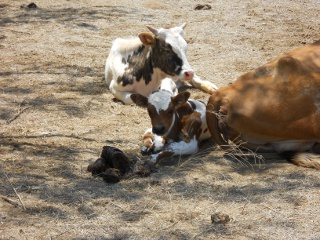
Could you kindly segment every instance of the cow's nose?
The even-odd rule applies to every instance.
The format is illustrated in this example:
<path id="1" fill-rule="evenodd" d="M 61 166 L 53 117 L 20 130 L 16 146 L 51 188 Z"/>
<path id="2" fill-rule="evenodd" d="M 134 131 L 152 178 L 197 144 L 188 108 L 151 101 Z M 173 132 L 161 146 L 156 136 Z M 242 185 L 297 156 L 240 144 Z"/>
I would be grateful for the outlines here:
<path id="1" fill-rule="evenodd" d="M 152 132 L 156 134 L 160 134 L 164 133 L 165 127 L 162 125 L 156 125 L 158 126 L 153 126 L 152 131 L 154 131 Z"/>
<path id="2" fill-rule="evenodd" d="M 184 79 L 187 80 L 192 80 L 194 76 L 194 72 L 192 71 L 188 71 L 184 72 Z"/>

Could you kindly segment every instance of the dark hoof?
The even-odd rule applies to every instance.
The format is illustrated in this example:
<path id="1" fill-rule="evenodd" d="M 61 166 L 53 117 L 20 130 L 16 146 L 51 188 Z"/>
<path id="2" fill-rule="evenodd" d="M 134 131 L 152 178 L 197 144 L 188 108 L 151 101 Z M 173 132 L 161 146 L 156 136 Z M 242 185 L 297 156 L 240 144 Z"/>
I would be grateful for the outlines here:
<path id="1" fill-rule="evenodd" d="M 144 146 L 142 147 L 141 147 L 140 151 L 143 156 L 150 155 L 152 154 L 152 150 L 151 149 Z"/>
<path id="2" fill-rule="evenodd" d="M 150 176 L 152 167 L 147 163 L 142 163 L 144 164 L 137 164 L 134 169 L 134 173 L 139 176 L 143 177 L 147 177 Z"/>
<path id="3" fill-rule="evenodd" d="M 108 169 L 104 172 L 101 175 L 104 181 L 106 181 L 108 183 L 118 183 L 121 179 L 121 175 L 119 170 L 114 168 L 110 168 Z"/>

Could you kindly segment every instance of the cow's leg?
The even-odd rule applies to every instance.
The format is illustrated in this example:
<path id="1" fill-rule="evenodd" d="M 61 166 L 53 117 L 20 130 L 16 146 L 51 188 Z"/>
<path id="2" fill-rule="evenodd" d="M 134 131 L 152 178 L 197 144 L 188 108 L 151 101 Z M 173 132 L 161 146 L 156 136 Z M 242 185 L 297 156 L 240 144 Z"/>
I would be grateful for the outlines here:
<path id="1" fill-rule="evenodd" d="M 152 132 L 152 128 L 148 128 L 150 129 L 147 129 L 143 136 L 141 151 L 144 154 L 152 153 L 156 153 L 160 151 L 163 147 L 165 143 L 165 139 L 162 137 L 157 135 Z"/>
<path id="2" fill-rule="evenodd" d="M 170 157 L 174 155 L 174 152 L 170 151 L 162 151 L 156 154 L 152 154 L 149 160 L 146 161 L 147 164 L 152 168 L 157 164 L 163 159 Z"/>
<path id="3" fill-rule="evenodd" d="M 320 170 L 320 158 L 319 154 L 312 153 L 308 152 L 300 152 L 293 154 L 288 160 L 293 163 L 299 166 L 309 168 L 314 168 L 318 170 Z"/>
<path id="4" fill-rule="evenodd" d="M 312 152 L 319 154 L 320 154 L 320 143 L 315 143 L 311 150 L 312 150 Z"/>
<path id="5" fill-rule="evenodd" d="M 110 65 L 110 61 L 108 61 L 108 58 L 105 65 L 105 81 L 107 85 L 108 89 L 110 89 L 110 85 L 112 81 L 112 70 Z"/>
<path id="6" fill-rule="evenodd" d="M 117 98 L 117 99 L 122 101 L 123 103 L 128 105 L 129 104 L 134 104 L 130 97 L 131 93 L 131 92 L 114 91 L 113 91 L 112 92 L 115 98 Z"/>
<path id="7" fill-rule="evenodd" d="M 185 155 L 190 155 L 196 153 L 198 150 L 198 142 L 195 137 L 189 141 L 191 142 L 179 141 L 180 142 L 175 142 L 165 145 L 161 151 L 162 152 L 160 152 L 156 154 L 152 154 L 150 158 L 147 162 L 150 166 L 153 166 L 159 163 L 162 159 L 167 158 L 172 156 Z"/>
<path id="8" fill-rule="evenodd" d="M 171 92 L 173 96 L 176 96 L 178 93 L 178 85 L 176 85 L 176 83 L 172 80 L 173 79 L 168 77 L 163 79 L 162 78 L 160 89 L 169 91 L 170 92 Z"/>
<path id="9" fill-rule="evenodd" d="M 196 75 L 194 75 L 193 79 L 188 82 L 194 87 L 201 90 L 202 91 L 211 94 L 217 90 L 218 88 L 215 84 L 209 81 L 203 80 L 202 80 Z"/>

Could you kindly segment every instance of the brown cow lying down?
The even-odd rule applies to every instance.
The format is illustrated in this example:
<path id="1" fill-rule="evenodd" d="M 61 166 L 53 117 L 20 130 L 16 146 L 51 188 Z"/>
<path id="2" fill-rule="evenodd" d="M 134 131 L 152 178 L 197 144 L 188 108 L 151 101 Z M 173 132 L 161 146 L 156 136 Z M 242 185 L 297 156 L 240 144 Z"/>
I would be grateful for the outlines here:
<path id="1" fill-rule="evenodd" d="M 254 151 L 265 152 L 277 152 L 299 166 L 315 168 L 320 170 L 320 146 L 320 41 L 293 50 L 256 69 L 241 76 L 232 84 L 221 88 L 212 94 L 207 105 L 207 121 L 210 132 L 216 142 L 224 149 L 228 149 L 229 141 Z"/>

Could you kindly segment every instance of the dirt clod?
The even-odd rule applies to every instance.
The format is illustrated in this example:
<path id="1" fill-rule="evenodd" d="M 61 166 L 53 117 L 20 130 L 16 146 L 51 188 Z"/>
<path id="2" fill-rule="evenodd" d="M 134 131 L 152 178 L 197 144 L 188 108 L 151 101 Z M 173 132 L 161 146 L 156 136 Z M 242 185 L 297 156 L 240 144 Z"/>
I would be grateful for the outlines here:
<path id="1" fill-rule="evenodd" d="M 230 222 L 230 218 L 228 214 L 223 213 L 219 212 L 217 212 L 211 215 L 211 220 L 213 224 L 225 224 L 229 222 Z"/>
<path id="2" fill-rule="evenodd" d="M 127 174 L 132 172 L 133 166 L 130 160 L 120 149 L 110 146 L 104 146 L 100 157 L 94 162 L 89 164 L 87 170 L 92 173 L 93 176 L 99 176 L 103 178 L 107 182 L 115 183 L 120 181 L 121 177 L 125 176 Z"/>
<path id="3" fill-rule="evenodd" d="M 211 5 L 207 4 L 197 4 L 195 8 L 193 9 L 196 10 L 210 10 L 212 8 Z"/>
<path id="4" fill-rule="evenodd" d="M 31 3 L 26 5 L 26 4 L 21 5 L 20 8 L 35 9 L 39 7 L 34 3 L 33 2 Z"/>

